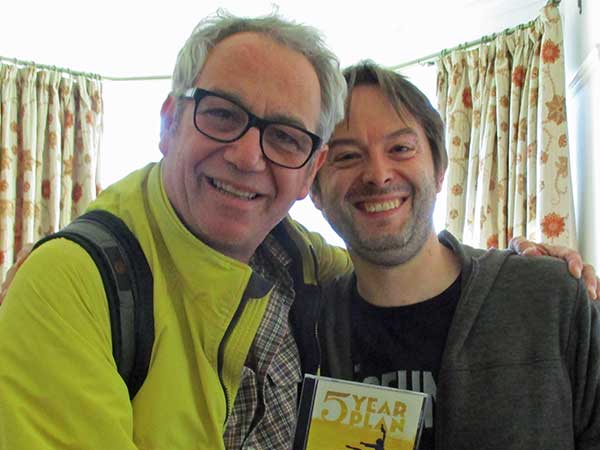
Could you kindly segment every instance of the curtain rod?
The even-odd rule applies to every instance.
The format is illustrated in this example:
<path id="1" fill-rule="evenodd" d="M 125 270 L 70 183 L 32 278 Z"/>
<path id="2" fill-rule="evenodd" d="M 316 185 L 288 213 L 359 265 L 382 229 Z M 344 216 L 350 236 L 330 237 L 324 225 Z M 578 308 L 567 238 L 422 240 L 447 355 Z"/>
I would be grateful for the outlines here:
<path id="1" fill-rule="evenodd" d="M 526 29 L 534 25 L 537 19 L 535 19 L 526 23 L 518 25 L 512 28 L 508 28 L 499 33 L 494 33 L 482 37 L 475 40 L 464 43 L 451 48 L 445 49 L 435 53 L 393 66 L 390 66 L 389 69 L 396 71 L 407 67 L 419 64 L 426 65 L 430 65 L 434 64 L 436 60 L 449 53 L 459 50 L 464 50 L 483 44 L 489 43 L 501 35 L 508 35 L 520 30 Z M 550 3 L 558 4 L 561 0 L 550 0 Z"/>
<path id="2" fill-rule="evenodd" d="M 500 33 L 494 33 L 472 41 L 464 43 L 452 48 L 442 50 L 438 52 L 403 63 L 389 67 L 389 69 L 396 71 L 407 67 L 419 64 L 426 65 L 430 65 L 434 64 L 436 60 L 448 53 L 458 50 L 464 50 L 493 41 L 498 35 L 508 35 L 516 31 L 528 28 L 534 25 L 537 20 L 536 18 L 526 23 L 518 25 L 515 27 L 506 29 Z M 546 6 L 552 5 L 556 7 L 560 6 L 561 0 L 548 0 Z"/>
<path id="3" fill-rule="evenodd" d="M 465 50 L 475 46 L 491 42 L 499 35 L 508 35 L 516 31 L 525 29 L 534 25 L 537 19 L 533 20 L 515 27 L 506 29 L 500 33 L 494 33 L 469 42 L 464 43 L 451 48 L 442 50 L 438 52 L 403 63 L 388 67 L 392 70 L 397 70 L 418 64 L 427 65 L 434 64 L 436 60 L 448 53 L 458 50 Z M 17 65 L 33 66 L 44 69 L 54 70 L 67 73 L 71 75 L 81 75 L 109 81 L 139 81 L 162 80 L 168 80 L 172 78 L 170 75 L 160 75 L 121 77 L 104 76 L 92 73 L 81 72 L 59 67 L 47 65 L 37 64 L 33 62 L 19 60 L 15 58 L 9 58 L 0 56 L 0 61 L 7 61 Z M 562 0 L 548 0 L 547 5 L 558 6 Z"/>
<path id="4" fill-rule="evenodd" d="M 11 63 L 15 65 L 26 66 L 32 66 L 36 68 L 43 69 L 52 70 L 68 74 L 74 76 L 84 76 L 98 79 L 102 79 L 103 77 L 97 74 L 72 70 L 67 68 L 63 68 L 51 65 L 40 64 L 30 61 L 18 60 L 20 59 L 0 56 L 0 61 L 5 61 Z"/>
<path id="5" fill-rule="evenodd" d="M 20 60 L 16 58 L 12 58 L 0 56 L 0 61 L 5 61 L 15 65 L 26 66 L 32 66 L 36 68 L 43 69 L 52 70 L 65 73 L 74 76 L 84 76 L 102 80 L 117 81 L 135 81 L 158 80 L 165 80 L 172 79 L 170 75 L 137 76 L 127 77 L 117 77 L 105 76 L 93 73 L 72 70 L 67 68 L 57 67 L 58 66 L 40 64 L 30 61 Z"/>

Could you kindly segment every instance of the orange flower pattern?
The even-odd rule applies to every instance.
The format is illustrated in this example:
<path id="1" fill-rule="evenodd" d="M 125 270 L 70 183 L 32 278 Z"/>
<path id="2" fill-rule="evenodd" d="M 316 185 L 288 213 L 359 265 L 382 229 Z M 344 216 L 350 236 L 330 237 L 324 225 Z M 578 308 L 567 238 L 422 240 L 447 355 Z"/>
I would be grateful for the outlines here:
<path id="1" fill-rule="evenodd" d="M 75 183 L 72 190 L 72 198 L 73 202 L 78 203 L 81 198 L 83 194 L 83 190 L 81 185 L 79 183 Z"/>
<path id="2" fill-rule="evenodd" d="M 51 191 L 51 187 L 50 182 L 48 179 L 44 179 L 42 182 L 42 197 L 45 199 L 49 199 L 50 197 Z"/>
<path id="3" fill-rule="evenodd" d="M 557 177 L 558 176 L 564 178 L 568 177 L 569 172 L 568 159 L 568 158 L 564 156 L 560 156 L 555 164 Z"/>
<path id="4" fill-rule="evenodd" d="M 552 239 L 560 236 L 565 230 L 565 218 L 553 212 L 545 216 L 543 220 L 541 225 L 543 234 L 548 238 Z"/>
<path id="5" fill-rule="evenodd" d="M 460 195 L 463 193 L 463 189 L 461 185 L 455 184 L 452 188 L 452 194 L 456 196 Z"/>
<path id="6" fill-rule="evenodd" d="M 532 89 L 530 92 L 529 102 L 532 104 L 537 104 L 538 102 L 538 90 L 536 89 Z"/>
<path id="7" fill-rule="evenodd" d="M 566 134 L 562 134 L 559 138 L 558 145 L 562 148 L 563 148 L 567 147 L 568 143 Z"/>
<path id="8" fill-rule="evenodd" d="M 0 246 L 0 283 L 12 261 L 8 259 L 21 247 L 22 239 L 36 240 L 45 234 L 57 231 L 56 226 L 65 226 L 73 215 L 79 215 L 85 210 L 88 200 L 95 198 L 98 183 L 96 171 L 103 113 L 100 82 L 96 79 L 89 79 L 62 77 L 58 85 L 52 85 L 53 75 L 38 67 L 35 77 L 18 76 L 0 79 L 0 87 L 14 94 L 0 100 L 0 135 L 4 137 L 0 151 L 0 216 L 4 216 L 2 222 L 12 224 L 3 230 L 4 238 Z M 60 209 L 54 210 L 56 203 L 60 203 Z M 30 67 L 16 70 L 32 71 Z M 0 74 L 5 67 L 0 63 Z M 53 93 L 59 88 L 59 96 Z M 76 148 L 80 151 L 82 155 L 77 155 Z M 42 138 L 38 139 L 38 129 Z M 81 94 L 83 88 L 87 94 Z M 45 166 L 51 160 L 51 165 Z"/>
<path id="9" fill-rule="evenodd" d="M 523 87 L 525 82 L 526 70 L 524 66 L 521 65 L 514 68 L 512 76 L 512 81 L 514 85 L 520 88 L 522 88 Z"/>
<path id="10" fill-rule="evenodd" d="M 555 63 L 557 59 L 559 59 L 561 53 L 560 48 L 557 44 L 550 40 L 548 40 L 543 44 L 542 51 L 542 61 L 547 64 Z"/>
<path id="11" fill-rule="evenodd" d="M 497 233 L 492 235 L 487 239 L 486 246 L 486 248 L 490 249 L 491 248 L 498 248 L 499 246 L 498 234 Z"/>
<path id="12" fill-rule="evenodd" d="M 471 109 L 473 105 L 472 102 L 471 88 L 465 88 L 462 93 L 462 100 L 463 104 L 466 108 Z"/>
<path id="13" fill-rule="evenodd" d="M 534 239 L 552 240 L 555 244 L 574 246 L 574 216 L 569 168 L 569 150 L 566 119 L 564 69 L 560 14 L 555 4 L 544 8 L 536 23 L 534 37 L 531 28 L 516 31 L 472 50 L 458 50 L 443 56 L 438 64 L 438 82 L 439 109 L 447 126 L 446 135 L 453 146 L 447 173 L 447 229 L 469 245 L 493 247 L 508 242 L 505 238 L 513 235 L 527 235 Z M 457 151 L 464 143 L 466 151 Z"/>
<path id="14" fill-rule="evenodd" d="M 565 111 L 566 107 L 565 102 L 565 98 L 561 96 L 555 95 L 554 96 L 551 101 L 544 103 L 548 109 L 548 120 L 554 121 L 558 126 L 566 120 L 566 115 Z"/>
<path id="15" fill-rule="evenodd" d="M 69 128 L 73 126 L 74 120 L 74 116 L 72 112 L 68 110 L 67 110 L 65 115 L 65 119 L 64 124 L 65 124 L 65 128 Z"/>

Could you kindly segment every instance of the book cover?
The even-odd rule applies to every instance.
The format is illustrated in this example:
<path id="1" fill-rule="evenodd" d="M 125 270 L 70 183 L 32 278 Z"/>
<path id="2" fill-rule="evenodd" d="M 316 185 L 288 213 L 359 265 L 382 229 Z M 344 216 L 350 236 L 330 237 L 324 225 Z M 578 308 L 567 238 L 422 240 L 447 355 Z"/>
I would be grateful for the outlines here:
<path id="1" fill-rule="evenodd" d="M 306 375 L 303 383 L 293 450 L 364 450 L 368 449 L 383 450 L 417 450 L 422 427 L 427 394 L 417 392 L 310 375 Z"/>

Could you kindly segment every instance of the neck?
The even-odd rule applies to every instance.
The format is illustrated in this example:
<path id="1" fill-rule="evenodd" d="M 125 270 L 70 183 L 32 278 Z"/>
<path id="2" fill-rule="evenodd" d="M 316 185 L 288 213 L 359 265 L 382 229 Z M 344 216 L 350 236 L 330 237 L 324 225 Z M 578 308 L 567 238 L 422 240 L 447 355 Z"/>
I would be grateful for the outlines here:
<path id="1" fill-rule="evenodd" d="M 432 232 L 423 246 L 415 256 L 405 263 L 391 267 L 380 266 L 367 261 L 351 253 L 357 279 L 357 286 L 359 294 L 367 301 L 375 305 L 387 307 L 408 305 L 421 302 L 432 298 L 441 293 L 455 281 L 460 272 L 460 264 L 458 259 L 452 251 L 439 242 L 436 234 Z"/>

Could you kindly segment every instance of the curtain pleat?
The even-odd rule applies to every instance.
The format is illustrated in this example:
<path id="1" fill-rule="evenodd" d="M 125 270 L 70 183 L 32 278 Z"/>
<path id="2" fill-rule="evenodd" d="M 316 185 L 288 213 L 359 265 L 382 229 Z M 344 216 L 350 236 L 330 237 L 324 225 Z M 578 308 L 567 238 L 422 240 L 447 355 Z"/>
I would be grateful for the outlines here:
<path id="1" fill-rule="evenodd" d="M 565 87 L 562 33 L 559 11 L 555 5 L 549 5 L 542 9 L 540 16 L 532 26 L 499 36 L 492 41 L 470 50 L 458 50 L 442 56 L 438 63 L 438 87 L 439 109 L 446 123 L 446 139 L 449 157 L 447 176 L 448 194 L 446 228 L 469 245 L 504 248 L 513 236 L 522 235 L 534 240 L 576 247 L 574 207 L 570 174 L 565 99 Z"/>
<path id="2" fill-rule="evenodd" d="M 99 149 L 102 130 L 102 86 L 99 80 L 82 76 L 70 76 L 58 71 L 40 70 L 32 66 L 23 68 L 3 63 L 0 68 L 0 277 L 1 280 L 24 242 L 33 242 L 43 236 L 58 230 L 84 211 L 89 202 L 95 198 L 98 189 Z"/>

